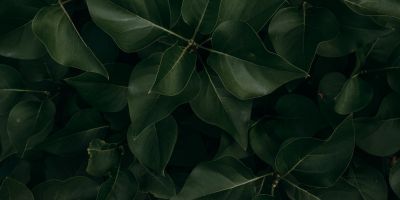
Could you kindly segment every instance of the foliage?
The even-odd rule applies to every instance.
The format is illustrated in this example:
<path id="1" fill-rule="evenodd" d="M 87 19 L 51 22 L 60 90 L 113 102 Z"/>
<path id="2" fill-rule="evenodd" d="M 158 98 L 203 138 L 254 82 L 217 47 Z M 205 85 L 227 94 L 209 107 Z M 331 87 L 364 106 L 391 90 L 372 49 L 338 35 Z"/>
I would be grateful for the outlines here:
<path id="1" fill-rule="evenodd" d="M 400 67 L 400 0 L 124 0 L 0 0 L 0 199 L 21 200 L 92 200 L 143 200 L 147 199 L 198 200 L 373 200 L 400 199 Z"/>

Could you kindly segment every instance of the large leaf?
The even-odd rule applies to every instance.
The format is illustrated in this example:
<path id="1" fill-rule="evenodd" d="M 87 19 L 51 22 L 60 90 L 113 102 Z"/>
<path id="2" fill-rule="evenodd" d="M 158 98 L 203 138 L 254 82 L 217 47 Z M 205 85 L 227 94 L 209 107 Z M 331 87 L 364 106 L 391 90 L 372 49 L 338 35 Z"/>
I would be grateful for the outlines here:
<path id="1" fill-rule="evenodd" d="M 368 105 L 368 103 L 372 100 L 373 96 L 373 91 L 369 84 L 363 80 L 358 77 L 353 77 L 345 82 L 341 90 L 335 100 L 335 111 L 338 113 L 343 115 L 359 111 Z"/>
<path id="2" fill-rule="evenodd" d="M 173 197 L 172 200 L 191 200 L 195 199 L 216 193 L 228 190 L 242 186 L 254 182 L 262 177 L 255 177 L 249 168 L 245 166 L 239 161 L 231 157 L 225 157 L 220 159 L 203 163 L 202 163 L 195 167 L 187 179 L 182 189 L 177 196 Z"/>
<path id="3" fill-rule="evenodd" d="M 48 137 L 46 141 L 40 146 L 47 151 L 54 154 L 59 154 L 61 155 L 74 153 L 85 150 L 90 142 L 95 138 L 100 138 L 104 136 L 109 126 L 105 125 L 102 118 L 98 112 L 93 110 L 83 110 L 73 115 L 69 122 L 68 122 L 64 128 Z"/>
<path id="4" fill-rule="evenodd" d="M 135 0 L 131 1 L 125 0 L 88 0 L 87 3 L 91 17 L 96 24 L 104 31 L 111 36 L 118 46 L 125 52 L 135 52 L 151 44 L 166 33 L 173 33 L 166 28 L 169 24 L 169 4 L 168 0 L 151 0 L 147 1 Z"/>
<path id="5" fill-rule="evenodd" d="M 355 144 L 355 139 L 353 121 L 352 117 L 348 117 L 337 127 L 329 138 L 325 141 L 312 138 L 295 138 L 289 140 L 282 145 L 276 157 L 275 166 L 276 170 L 282 175 L 285 176 L 289 173 L 297 178 L 298 181 L 307 185 L 325 187 L 332 186 L 346 170 L 352 158 Z"/>
<path id="6" fill-rule="evenodd" d="M 397 196 L 398 197 L 400 198 L 400 162 L 397 162 L 390 170 L 389 178 L 389 182 L 392 189 Z"/>
<path id="7" fill-rule="evenodd" d="M 127 79 L 129 73 L 126 73 L 130 67 L 122 64 L 111 64 L 106 66 L 111 69 L 110 71 L 110 80 L 105 79 L 105 78 L 99 75 L 91 73 L 84 73 L 80 75 L 70 78 L 66 79 L 67 83 L 77 89 L 80 95 L 91 105 L 101 111 L 106 112 L 116 112 L 122 110 L 126 106 L 127 102 L 127 92 L 128 90 L 126 86 Z M 125 72 L 125 74 L 120 75 L 112 72 Z"/>
<path id="8" fill-rule="evenodd" d="M 242 148 L 246 149 L 248 142 L 248 129 L 250 120 L 252 101 L 246 101 L 238 100 L 224 89 L 218 78 L 206 72 L 201 74 L 201 89 L 198 95 L 190 103 L 193 110 L 198 117 L 209 124 L 216 125 L 230 134 Z"/>
<path id="9" fill-rule="evenodd" d="M 322 200 L 331 200 L 344 199 L 359 200 L 363 200 L 363 199 L 358 190 L 343 179 L 342 179 L 333 186 L 328 188 L 326 188 L 312 189 L 311 192 L 316 195 L 316 196 Z"/>
<path id="10" fill-rule="evenodd" d="M 179 46 L 173 46 L 166 50 L 163 55 L 160 64 L 157 74 L 155 82 L 153 86 L 149 92 L 154 92 L 162 95 L 171 96 L 175 96 L 182 92 L 189 83 L 193 73 L 195 72 L 196 62 L 196 55 L 189 52 L 189 47 L 183 48 Z"/>
<path id="11" fill-rule="evenodd" d="M 321 200 L 320 198 L 303 188 L 294 183 L 290 181 L 285 179 L 284 182 L 286 187 L 286 192 L 288 196 L 291 200 Z"/>
<path id="12" fill-rule="evenodd" d="M 9 200 L 34 200 L 34 197 L 31 191 L 23 184 L 18 181 L 8 177 L 6 177 L 2 182 L 1 186 L 0 187 L 0 199 Z"/>
<path id="13" fill-rule="evenodd" d="M 279 10 L 272 20 L 268 29 L 272 44 L 277 53 L 287 59 L 295 65 L 302 68 L 306 71 L 310 71 L 311 65 L 316 53 L 317 48 L 320 42 L 332 39 L 337 35 L 338 29 L 338 24 L 334 15 L 328 9 L 319 7 L 308 7 L 308 3 L 304 3 L 302 11 L 295 7 L 290 7 Z"/>
<path id="14" fill-rule="evenodd" d="M 144 60 L 137 65 L 132 72 L 129 84 L 128 93 L 128 101 L 129 109 L 132 125 L 131 127 L 136 134 L 148 126 L 167 117 L 170 113 L 174 111 L 176 107 L 189 101 L 198 93 L 198 76 L 192 76 L 192 78 L 185 90 L 178 95 L 170 97 L 152 93 L 148 94 L 156 78 L 156 74 L 161 60 L 161 54 L 155 54 Z"/>
<path id="15" fill-rule="evenodd" d="M 53 128 L 54 118 L 56 110 L 55 106 L 52 102 L 48 100 L 43 102 L 34 100 L 30 100 L 26 101 L 23 101 L 15 105 L 10 112 L 7 124 L 7 130 L 10 140 L 13 144 L 16 149 L 20 154 L 22 158 L 26 151 L 30 150 L 37 145 L 45 140 L 47 136 Z"/>
<path id="16" fill-rule="evenodd" d="M 371 167 L 365 166 L 361 166 L 354 168 L 350 168 L 349 172 L 347 176 L 347 182 L 354 186 L 357 189 L 364 200 L 375 200 L 388 199 L 388 190 L 385 178 L 379 171 Z"/>
<path id="17" fill-rule="evenodd" d="M 69 16 L 62 4 L 45 7 L 40 10 L 35 17 L 32 23 L 32 27 L 34 32 L 42 43 L 44 44 L 48 52 L 53 59 L 60 64 L 80 69 L 84 71 L 96 73 L 108 78 L 108 72 L 102 64 L 88 47 L 82 39 Z"/>
<path id="18" fill-rule="evenodd" d="M 0 115 L 8 114 L 9 110 L 13 107 L 16 102 L 19 95 L 19 94 L 18 90 L 22 88 L 22 78 L 18 71 L 11 67 L 7 65 L 0 64 Z"/>
<path id="19" fill-rule="evenodd" d="M 89 158 L 86 170 L 87 173 L 93 176 L 102 176 L 106 174 L 108 172 L 120 162 L 120 154 L 119 149 L 117 144 L 113 143 L 106 143 L 105 141 L 98 139 L 94 139 L 89 143 L 89 147 L 87 149 L 88 155 L 89 153 Z"/>
<path id="20" fill-rule="evenodd" d="M 158 174 L 164 175 L 164 170 L 168 163 L 170 159 L 175 145 L 177 140 L 178 131 L 177 125 L 175 121 L 171 116 L 162 120 L 155 124 L 148 126 L 144 130 L 137 134 L 133 130 L 129 130 L 127 135 L 129 147 L 132 152 L 139 161 L 145 166 L 154 171 Z"/>
<path id="21" fill-rule="evenodd" d="M 63 181 L 61 180 L 50 180 L 42 183 L 38 185 L 33 188 L 33 192 L 36 200 L 74 200 L 78 199 L 83 200 L 90 200 L 96 198 L 98 186 L 97 183 L 90 179 L 86 177 L 80 176 L 76 176 L 78 177 L 73 177 Z"/>
<path id="22" fill-rule="evenodd" d="M 344 0 L 345 4 L 353 10 L 359 13 L 364 15 L 377 16 L 387 16 L 396 18 L 400 21 L 400 14 L 398 11 L 400 8 L 400 2 L 396 0 L 382 0 L 378 1 L 370 0 Z"/>
<path id="23" fill-rule="evenodd" d="M 182 17 L 185 22 L 191 26 L 195 28 L 202 33 L 207 34 L 213 31 L 216 25 L 218 17 L 220 5 L 222 0 L 184 0 L 182 4 Z"/>
<path id="24" fill-rule="evenodd" d="M 32 31 L 31 22 L 32 19 L 41 6 L 45 6 L 47 2 L 41 1 L 17 0 L 2 0 L 0 3 L 0 55 L 2 56 L 14 58 L 19 59 L 35 59 L 40 57 L 44 55 L 46 51 L 44 47 L 36 37 Z"/>
<path id="25" fill-rule="evenodd" d="M 134 164 L 130 169 L 134 174 L 138 181 L 140 186 L 140 190 L 143 192 L 148 192 L 155 196 L 155 197 L 164 199 L 168 199 L 175 195 L 176 194 L 175 187 L 174 183 L 171 177 L 167 174 L 165 176 L 157 175 L 151 172 L 142 166 L 138 164 Z"/>
<path id="26" fill-rule="evenodd" d="M 271 93 L 279 87 L 292 80 L 307 76 L 306 72 L 290 64 L 279 56 L 268 51 L 263 44 L 261 40 L 253 29 L 248 25 L 244 23 L 236 21 L 229 21 L 220 24 L 216 29 L 212 36 L 212 44 L 214 49 L 208 59 L 208 63 L 220 77 L 225 88 L 235 96 L 240 99 L 249 99 L 266 95 Z"/>
<path id="27" fill-rule="evenodd" d="M 118 170 L 106 181 L 102 184 L 99 190 L 96 200 L 130 200 L 135 199 L 136 194 L 138 190 L 138 184 L 135 178 L 132 173 L 128 171 L 124 171 L 118 168 Z"/>
<path id="28" fill-rule="evenodd" d="M 396 141 L 400 139 L 398 132 L 399 132 L 400 128 L 400 106 L 397 104 L 400 99 L 400 94 L 393 93 L 388 95 L 383 99 L 379 108 L 378 112 L 375 117 L 369 118 L 360 118 L 355 121 L 357 138 L 357 145 L 362 149 L 370 154 L 378 156 L 388 156 L 393 154 L 400 150 L 400 145 Z"/>

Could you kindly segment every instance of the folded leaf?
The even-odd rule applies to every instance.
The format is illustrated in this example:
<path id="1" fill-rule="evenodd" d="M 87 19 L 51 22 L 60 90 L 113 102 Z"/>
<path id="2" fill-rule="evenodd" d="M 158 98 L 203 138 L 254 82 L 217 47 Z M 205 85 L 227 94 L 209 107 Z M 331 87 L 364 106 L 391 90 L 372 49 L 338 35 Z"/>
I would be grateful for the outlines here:
<path id="1" fill-rule="evenodd" d="M 33 20 L 32 25 L 33 31 L 44 45 L 52 58 L 61 65 L 63 65 L 80 69 L 84 71 L 96 73 L 108 78 L 108 72 L 102 64 L 88 47 L 82 39 L 74 25 L 65 9 L 62 5 L 54 5 L 52 6 L 44 7 L 38 12 Z"/>
<path id="2" fill-rule="evenodd" d="M 292 65 L 277 55 L 270 52 L 266 49 L 255 31 L 248 25 L 242 22 L 234 21 L 228 21 L 219 25 L 212 36 L 212 44 L 214 49 L 211 53 L 208 59 L 208 63 L 219 76 L 225 88 L 235 96 L 241 100 L 254 98 L 266 95 L 271 93 L 279 87 L 288 82 L 299 78 L 308 76 L 306 72 Z"/>

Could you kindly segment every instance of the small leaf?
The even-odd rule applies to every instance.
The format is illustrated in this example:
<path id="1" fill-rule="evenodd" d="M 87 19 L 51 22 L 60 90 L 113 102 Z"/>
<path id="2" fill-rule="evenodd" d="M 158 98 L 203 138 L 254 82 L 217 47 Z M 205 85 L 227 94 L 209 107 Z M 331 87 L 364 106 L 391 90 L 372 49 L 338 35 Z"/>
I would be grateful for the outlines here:
<path id="1" fill-rule="evenodd" d="M 19 92 L 14 89 L 18 89 L 22 88 L 22 78 L 18 71 L 11 67 L 7 65 L 0 64 L 0 115 L 8 114 L 9 110 L 14 106 L 19 96 Z"/>
<path id="2" fill-rule="evenodd" d="M 89 157 L 88 164 L 86 168 L 86 172 L 91 175 L 94 176 L 100 176 L 104 175 L 119 163 L 120 159 L 120 153 L 117 144 L 113 143 L 106 143 L 105 141 L 98 139 L 93 139 L 89 144 L 89 146 L 87 150 L 88 152 Z"/>
<path id="3" fill-rule="evenodd" d="M 201 89 L 198 95 L 190 103 L 192 109 L 199 118 L 208 123 L 219 127 L 229 133 L 243 149 L 247 149 L 248 139 L 248 128 L 250 120 L 252 102 L 247 101 L 238 100 L 224 89 L 217 77 L 216 77 L 207 73 L 201 74 Z"/>
<path id="4" fill-rule="evenodd" d="M 369 104 L 373 97 L 373 91 L 369 84 L 363 80 L 357 77 L 353 77 L 345 82 L 341 90 L 335 100 L 335 111 L 340 114 L 344 115 L 359 111 Z"/>
<path id="5" fill-rule="evenodd" d="M 199 86 L 197 74 L 192 76 L 192 78 L 185 90 L 178 95 L 170 97 L 151 93 L 150 95 L 148 92 L 152 86 L 156 78 L 156 74 L 161 60 L 161 54 L 154 54 L 137 65 L 132 72 L 129 84 L 128 93 L 128 101 L 129 109 L 132 125 L 131 127 L 135 133 L 141 132 L 144 128 L 161 120 L 168 116 L 172 112 L 174 111 L 176 107 L 189 101 L 197 94 Z"/>
<path id="6" fill-rule="evenodd" d="M 168 0 L 147 0 L 149 1 L 134 0 L 130 1 L 126 0 L 118 0 L 114 1 L 104 0 L 88 0 L 87 3 L 91 17 L 96 24 L 104 31 L 111 36 L 118 46 L 125 52 L 135 52 L 149 45 L 167 33 L 171 33 L 172 32 L 163 27 L 167 27 L 170 22 L 169 15 L 169 4 Z"/>
<path id="7" fill-rule="evenodd" d="M 33 188 L 33 192 L 36 200 L 53 200 L 57 199 L 68 200 L 74 200 L 78 199 L 83 200 L 90 200 L 95 198 L 97 194 L 97 190 L 98 186 L 96 182 L 86 177 L 80 176 L 76 176 L 63 181 L 59 180 L 50 180 L 42 183 L 38 185 Z"/>
<path id="8" fill-rule="evenodd" d="M 395 194 L 400 198 L 400 162 L 397 162 L 390 170 L 389 178 L 389 182 L 392 189 Z"/>
<path id="9" fill-rule="evenodd" d="M 7 130 L 10 140 L 13 144 L 16 149 L 20 154 L 22 158 L 26 151 L 30 150 L 37 145 L 45 140 L 47 136 L 51 131 L 53 127 L 54 119 L 56 110 L 55 106 L 51 101 L 47 100 L 42 102 L 34 100 L 30 100 L 26 101 L 23 101 L 15 105 L 10 112 L 8 119 L 7 126 Z"/>
<path id="10" fill-rule="evenodd" d="M 182 189 L 178 195 L 172 198 L 172 200 L 191 200 L 195 199 L 219 192 L 239 187 L 253 182 L 261 178 L 262 177 L 255 177 L 249 168 L 245 166 L 239 161 L 233 158 L 229 157 L 225 157 L 220 159 L 212 161 L 205 162 L 200 164 L 193 169 L 186 181 Z"/>
<path id="11" fill-rule="evenodd" d="M 109 126 L 105 126 L 102 118 L 99 113 L 93 110 L 83 110 L 73 115 L 69 122 L 68 122 L 64 128 L 48 137 L 46 141 L 40 147 L 49 152 L 55 154 L 61 155 L 74 153 L 85 150 L 90 142 L 95 138 L 101 138 L 106 132 Z"/>
<path id="12" fill-rule="evenodd" d="M 70 78 L 66 79 L 67 83 L 77 89 L 78 93 L 91 105 L 101 111 L 106 112 L 117 112 L 123 109 L 127 104 L 127 94 L 128 88 L 123 84 L 127 84 L 118 82 L 124 82 L 120 80 L 125 78 L 111 72 L 119 71 L 123 72 L 127 71 L 130 67 L 120 64 L 112 64 L 107 66 L 114 69 L 110 70 L 110 80 L 108 80 L 103 77 L 96 74 L 90 73 L 84 73 L 80 75 Z M 128 76 L 127 73 L 123 76 Z"/>
<path id="13" fill-rule="evenodd" d="M 87 46 L 79 34 L 65 9 L 62 5 L 54 5 L 52 6 L 44 7 L 39 11 L 33 20 L 32 25 L 33 30 L 39 39 L 45 46 L 51 57 L 57 62 L 62 65 L 78 68 L 84 71 L 96 73 L 108 78 L 108 73 L 104 66 Z"/>
<path id="14" fill-rule="evenodd" d="M 312 138 L 293 138 L 282 144 L 280 149 L 276 157 L 275 166 L 276 170 L 283 176 L 290 174 L 297 178 L 297 180 L 304 184 L 311 186 L 326 187 L 334 185 L 347 168 L 349 163 L 352 159 L 355 143 L 353 120 L 350 116 L 337 127 L 329 138 L 325 141 Z"/>
<path id="15" fill-rule="evenodd" d="M 195 71 L 196 63 L 196 55 L 188 52 L 189 51 L 188 47 L 184 48 L 175 45 L 166 50 L 163 55 L 161 61 L 160 66 L 158 70 L 155 82 L 151 90 L 150 91 L 163 95 L 170 96 L 175 96 L 181 93 L 186 87 L 189 83 L 192 75 Z"/>
<path id="16" fill-rule="evenodd" d="M 235 21 L 229 21 L 220 24 L 216 29 L 212 36 L 212 44 L 214 49 L 208 59 L 208 63 L 221 79 L 224 87 L 236 97 L 243 100 L 263 96 L 271 93 L 279 87 L 288 82 L 302 77 L 306 77 L 307 73 L 304 71 L 295 67 L 277 55 L 268 51 L 265 47 L 255 31 L 248 25 L 244 23 Z"/>
<path id="17" fill-rule="evenodd" d="M 110 178 L 101 185 L 96 200 L 130 200 L 135 199 L 136 194 L 138 191 L 139 186 L 135 178 L 129 171 L 125 171 L 118 169 Z"/>
<path id="18" fill-rule="evenodd" d="M 313 7 L 306 3 L 303 4 L 303 9 L 300 10 L 296 7 L 290 7 L 279 10 L 270 23 L 269 29 L 268 29 L 272 44 L 277 53 L 287 59 L 295 65 L 307 71 L 310 71 L 311 65 L 316 53 L 317 48 L 320 42 L 329 40 L 335 37 L 338 31 L 338 24 L 334 15 L 328 9 L 319 7 Z"/>
<path id="19" fill-rule="evenodd" d="M 7 200 L 5 199 L 14 200 L 34 200 L 34 197 L 31 191 L 23 184 L 19 182 L 18 181 L 8 177 L 6 177 L 2 182 L 0 186 L 0 199 L 2 199 Z"/>
<path id="20" fill-rule="evenodd" d="M 135 156 L 144 166 L 149 168 L 154 171 L 158 174 L 164 175 L 164 171 L 170 159 L 175 145 L 177 140 L 178 131 L 177 125 L 175 121 L 171 116 L 160 121 L 153 125 L 147 127 L 139 133 L 135 133 L 131 128 L 128 132 L 128 144 L 130 149 Z"/>

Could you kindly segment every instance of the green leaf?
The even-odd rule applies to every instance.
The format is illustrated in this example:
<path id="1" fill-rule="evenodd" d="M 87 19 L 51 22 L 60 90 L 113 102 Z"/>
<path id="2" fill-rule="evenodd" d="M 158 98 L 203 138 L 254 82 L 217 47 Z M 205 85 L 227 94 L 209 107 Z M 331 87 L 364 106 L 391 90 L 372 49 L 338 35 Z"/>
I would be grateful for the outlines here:
<path id="1" fill-rule="evenodd" d="M 51 6 L 45 7 L 38 12 L 33 20 L 32 25 L 33 31 L 45 46 L 48 52 L 53 59 L 60 64 L 80 69 L 84 71 L 96 73 L 108 78 L 108 73 L 104 66 L 87 46 L 79 34 L 68 14 L 62 5 L 55 5 Z"/>
<path id="2" fill-rule="evenodd" d="M 8 177 L 6 177 L 2 182 L 0 186 L 0 198 L 6 200 L 6 199 L 13 200 L 34 200 L 34 197 L 31 191 L 23 184 L 19 182 L 18 181 Z"/>
<path id="3" fill-rule="evenodd" d="M 196 55 L 189 52 L 189 46 L 184 48 L 179 46 L 175 45 L 166 50 L 163 55 L 161 61 L 160 66 L 157 73 L 155 82 L 153 86 L 149 92 L 154 92 L 162 95 L 169 96 L 175 96 L 181 93 L 186 87 L 189 83 L 193 73 L 195 73 L 196 61 Z"/>
<path id="4" fill-rule="evenodd" d="M 157 175 L 153 173 L 144 167 L 138 164 L 134 165 L 133 165 L 130 169 L 137 179 L 139 183 L 140 187 L 140 190 L 144 192 L 148 192 L 155 196 L 155 197 L 165 199 L 169 199 L 176 194 L 175 187 L 174 183 L 171 177 L 167 174 L 165 176 Z"/>
<path id="5" fill-rule="evenodd" d="M 388 199 L 388 190 L 385 178 L 379 171 L 373 168 L 364 165 L 359 167 L 354 168 L 350 168 L 349 172 L 347 176 L 347 182 L 353 186 L 357 189 L 364 200 L 375 200 Z"/>
<path id="6" fill-rule="evenodd" d="M 235 200 L 252 199 L 256 192 L 254 183 L 250 183 L 242 186 L 241 186 L 225 191 L 220 192 L 210 195 L 201 198 L 195 199 L 198 200 Z"/>
<path id="7" fill-rule="evenodd" d="M 350 8 L 354 11 L 358 13 L 363 15 L 376 16 L 386 16 L 393 17 L 399 20 L 400 20 L 400 15 L 398 11 L 400 8 L 400 2 L 399 2 L 395 0 L 383 0 L 379 1 L 367 0 L 344 0 L 344 3 Z"/>
<path id="8" fill-rule="evenodd" d="M 358 190 L 354 187 L 349 184 L 343 179 L 341 179 L 341 180 L 334 185 L 334 186 L 327 188 L 311 189 L 313 190 L 310 191 L 322 200 L 333 200 L 344 199 L 359 200 L 363 200 L 363 199 Z"/>
<path id="9" fill-rule="evenodd" d="M 96 24 L 104 31 L 111 36 L 118 46 L 125 52 L 135 52 L 151 44 L 167 33 L 174 34 L 173 32 L 165 28 L 169 25 L 170 21 L 169 4 L 168 0 L 151 0 L 147 1 L 135 0 L 131 1 L 125 0 L 116 0 L 112 1 L 106 0 L 88 0 L 87 3 L 91 17 Z"/>
<path id="10" fill-rule="evenodd" d="M 45 140 L 47 136 L 51 131 L 53 127 L 54 119 L 56 110 L 55 106 L 51 101 L 47 100 L 45 101 L 30 100 L 26 101 L 23 101 L 15 105 L 10 112 L 8 119 L 7 126 L 7 130 L 10 140 L 13 144 L 16 149 L 22 158 L 26 151 L 30 150 L 37 145 Z"/>
<path id="11" fill-rule="evenodd" d="M 3 115 L 8 114 L 9 110 L 14 106 L 19 96 L 19 92 L 17 90 L 21 88 L 22 88 L 22 78 L 18 71 L 11 67 L 7 65 L 0 64 L 0 115 Z"/>
<path id="12" fill-rule="evenodd" d="M 43 1 L 15 0 L 2 0 L 0 3 L 0 24 L 2 25 L 0 28 L 0 55 L 3 56 L 18 59 L 36 59 L 42 57 L 46 53 L 45 49 L 41 43 L 36 37 L 32 31 L 31 22 L 32 19 L 38 10 L 43 6 L 48 5 Z"/>
<path id="13" fill-rule="evenodd" d="M 400 75 L 400 71 L 396 71 L 398 70 L 394 71 L 391 71 L 387 73 L 387 81 L 389 85 L 392 89 L 398 93 L 400 93 L 400 83 L 399 79 Z"/>
<path id="14" fill-rule="evenodd" d="M 185 90 L 178 95 L 170 97 L 152 93 L 148 93 L 154 82 L 161 58 L 161 54 L 154 54 L 137 65 L 132 72 L 129 84 L 128 93 L 128 101 L 129 109 L 132 125 L 131 127 L 136 134 L 140 132 L 146 127 L 159 121 L 165 118 L 173 112 L 178 106 L 191 100 L 197 94 L 199 86 L 197 75 L 193 76 Z"/>
<path id="15" fill-rule="evenodd" d="M 373 90 L 368 83 L 361 79 L 357 76 L 358 77 L 353 77 L 346 81 L 343 86 L 341 90 L 335 100 L 335 111 L 340 114 L 344 115 L 359 111 L 368 105 L 371 101 L 373 97 Z"/>
<path id="16" fill-rule="evenodd" d="M 265 47 L 255 31 L 248 25 L 244 23 L 235 21 L 229 21 L 220 24 L 216 29 L 212 36 L 212 44 L 214 49 L 208 59 L 208 63 L 219 76 L 225 88 L 235 96 L 242 100 L 254 98 L 266 95 L 271 93 L 279 87 L 288 82 L 299 78 L 308 76 L 306 72 L 292 65 L 277 55 L 268 51 Z"/>
<path id="17" fill-rule="evenodd" d="M 135 199 L 136 194 L 138 191 L 139 186 L 134 176 L 129 171 L 125 171 L 118 168 L 118 170 L 106 181 L 101 185 L 96 200 L 130 200 Z"/>
<path id="18" fill-rule="evenodd" d="M 218 15 L 218 24 L 227 21 L 231 20 L 235 20 L 245 22 L 249 24 L 253 28 L 257 31 L 261 29 L 269 20 L 275 13 L 276 11 L 284 2 L 283 0 L 270 0 L 266 1 L 262 0 L 221 0 L 221 3 Z"/>
<path id="19" fill-rule="evenodd" d="M 195 199 L 219 192 L 236 188 L 253 182 L 263 177 L 255 177 L 249 168 L 245 166 L 239 161 L 231 157 L 225 157 L 220 159 L 219 159 L 202 163 L 195 167 L 187 179 L 182 189 L 179 194 L 171 199 L 174 200 L 178 200 L 182 199 L 187 200 L 191 200 Z"/>
<path id="20" fill-rule="evenodd" d="M 219 127 L 224 130 L 233 137 L 236 141 L 243 149 L 247 149 L 248 139 L 248 129 L 250 121 L 252 103 L 249 101 L 245 101 L 239 100 L 226 91 L 218 79 L 218 78 L 206 72 L 201 74 L 201 89 L 198 95 L 190 103 L 192 109 L 199 118 L 208 123 Z"/>
<path id="21" fill-rule="evenodd" d="M 396 93 L 391 93 L 385 97 L 382 101 L 380 106 L 378 112 L 375 117 L 369 118 L 362 118 L 355 120 L 357 140 L 357 146 L 370 154 L 378 156 L 388 156 L 393 154 L 400 150 L 400 145 L 396 141 L 400 139 L 398 133 L 400 129 L 400 106 L 398 106 L 398 102 L 400 99 L 400 95 Z"/>
<path id="22" fill-rule="evenodd" d="M 132 152 L 138 160 L 141 163 L 158 174 L 164 175 L 166 173 L 164 171 L 170 159 L 175 145 L 177 140 L 178 130 L 177 125 L 175 121 L 172 117 L 168 117 L 156 123 L 145 128 L 144 130 L 137 134 L 131 129 L 128 132 L 127 138 L 129 147 Z"/>
<path id="23" fill-rule="evenodd" d="M 74 200 L 78 199 L 83 200 L 90 200 L 96 198 L 98 186 L 97 183 L 90 179 L 86 177 L 80 176 L 76 176 L 63 181 L 59 180 L 50 180 L 42 183 L 38 185 L 33 188 L 33 192 L 36 200 Z"/>
<path id="24" fill-rule="evenodd" d="M 84 99 L 91 105 L 97 109 L 104 112 L 117 112 L 123 109 L 127 104 L 127 94 L 128 90 L 126 86 L 126 82 L 120 80 L 123 79 L 129 79 L 124 77 L 118 76 L 120 74 L 114 74 L 114 72 L 127 72 L 131 67 L 121 64 L 110 64 L 106 66 L 108 66 L 110 73 L 110 81 L 99 75 L 92 73 L 85 73 L 65 80 L 69 85 L 73 86 Z M 127 73 L 122 76 L 128 77 Z"/>
<path id="25" fill-rule="evenodd" d="M 208 34 L 212 32 L 216 25 L 218 17 L 220 6 L 222 0 L 184 0 L 182 4 L 181 13 L 182 11 L 182 17 L 185 22 L 192 27 L 197 29 L 204 34 Z"/>
<path id="26" fill-rule="evenodd" d="M 290 7 L 279 10 L 270 23 L 268 31 L 274 48 L 278 54 L 287 59 L 295 65 L 309 72 L 316 53 L 317 48 L 321 42 L 332 39 L 338 34 L 338 24 L 335 15 L 329 11 L 329 9 L 318 7 L 313 7 L 304 2 L 302 11 L 295 7 Z"/>
<path id="27" fill-rule="evenodd" d="M 290 139 L 283 144 L 282 144 L 275 161 L 275 169 L 283 176 L 290 174 L 297 178 L 297 180 L 304 184 L 311 186 L 328 187 L 336 183 L 339 178 L 345 171 L 352 158 L 355 144 L 353 118 L 349 117 L 338 126 L 327 140 L 320 140 L 312 138 L 296 138 Z"/>
<path id="28" fill-rule="evenodd" d="M 392 189 L 395 194 L 400 198 L 400 162 L 397 162 L 390 170 L 389 178 L 389 182 Z"/>
<path id="29" fill-rule="evenodd" d="M 120 155 L 121 153 L 119 152 L 118 145 L 114 143 L 106 143 L 105 141 L 98 139 L 93 139 L 89 144 L 89 148 L 88 146 L 87 150 L 89 157 L 88 163 L 86 168 L 86 172 L 91 175 L 94 176 L 100 176 L 104 175 L 119 163 L 120 159 Z"/>
<path id="30" fill-rule="evenodd" d="M 339 33 L 334 39 L 324 42 L 322 42 L 318 48 L 318 54 L 327 57 L 338 57 L 343 56 L 356 51 L 360 47 L 373 42 L 376 38 L 385 34 L 389 32 L 389 31 L 379 25 L 367 16 L 362 16 L 354 12 L 350 9 L 341 1 L 328 0 L 330 1 L 326 1 L 327 6 L 335 15 L 340 25 Z"/>
<path id="31" fill-rule="evenodd" d="M 273 137 L 270 127 L 272 123 L 269 121 L 265 122 L 261 121 L 259 122 L 258 122 L 254 125 L 252 127 L 249 131 L 249 135 L 250 145 L 255 154 L 262 160 L 268 164 L 272 166 L 274 165 L 275 161 L 275 157 L 279 149 L 280 141 Z"/>
<path id="32" fill-rule="evenodd" d="M 320 198 L 303 188 L 294 183 L 290 181 L 285 179 L 284 181 L 285 183 L 286 193 L 291 200 L 321 200 Z"/>
<path id="33" fill-rule="evenodd" d="M 61 155 L 74 153 L 85 150 L 90 142 L 95 138 L 100 138 L 106 133 L 109 126 L 105 125 L 102 118 L 98 112 L 93 110 L 83 110 L 73 115 L 69 121 L 64 128 L 56 132 L 49 137 L 47 139 L 41 146 L 44 150 L 51 153 Z"/>

